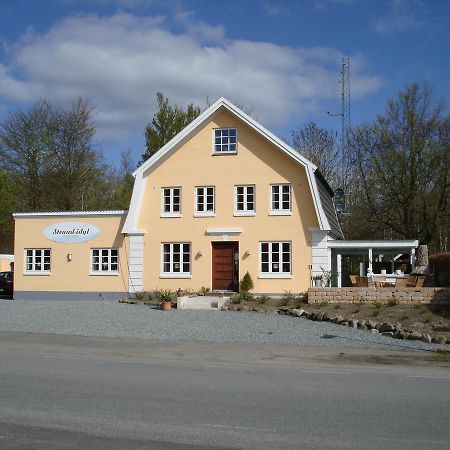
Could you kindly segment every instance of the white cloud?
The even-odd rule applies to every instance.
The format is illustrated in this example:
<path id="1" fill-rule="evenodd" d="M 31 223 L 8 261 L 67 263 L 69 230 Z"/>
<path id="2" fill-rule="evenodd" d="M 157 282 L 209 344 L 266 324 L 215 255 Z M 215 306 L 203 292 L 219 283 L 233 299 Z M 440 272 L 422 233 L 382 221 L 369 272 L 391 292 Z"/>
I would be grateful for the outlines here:
<path id="1" fill-rule="evenodd" d="M 384 16 L 376 19 L 373 24 L 375 31 L 381 34 L 387 34 L 397 32 L 404 32 L 418 29 L 424 26 L 425 22 L 424 20 L 417 17 L 419 11 L 423 6 L 423 2 L 420 0 L 391 0 L 388 11 Z"/>
<path id="2" fill-rule="evenodd" d="M 323 102 L 337 98 L 337 82 L 341 56 L 340 50 L 329 48 L 295 48 L 267 43 L 227 39 L 223 28 L 196 21 L 190 13 L 178 15 L 177 21 L 183 25 L 183 33 L 171 32 L 163 17 L 139 17 L 132 14 L 119 13 L 108 17 L 99 17 L 94 15 L 69 17 L 58 23 L 45 34 L 39 35 L 29 31 L 24 38 L 10 46 L 9 64 L 0 66 L 0 98 L 22 102 L 35 100 L 41 97 L 61 103 L 69 102 L 79 96 L 85 96 L 95 105 L 99 137 L 108 143 L 132 133 L 142 135 L 145 126 L 155 111 L 155 92 L 162 91 L 173 102 L 183 106 L 191 102 L 204 107 L 207 96 L 212 101 L 223 95 L 253 109 L 261 122 L 269 127 L 290 123 L 295 117 L 295 124 L 303 116 L 321 107 Z M 352 73 L 353 99 L 378 90 L 381 81 L 374 75 L 364 75 L 361 63 L 355 65 Z"/>

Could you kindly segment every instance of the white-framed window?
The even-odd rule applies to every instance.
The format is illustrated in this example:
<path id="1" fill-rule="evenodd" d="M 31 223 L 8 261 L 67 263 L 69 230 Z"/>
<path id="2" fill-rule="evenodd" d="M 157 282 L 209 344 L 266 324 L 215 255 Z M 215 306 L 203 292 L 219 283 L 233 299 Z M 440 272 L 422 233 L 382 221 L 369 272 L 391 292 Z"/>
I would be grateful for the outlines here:
<path id="1" fill-rule="evenodd" d="M 91 250 L 91 274 L 103 274 L 101 275 L 109 274 L 114 275 L 118 274 L 119 269 L 118 260 L 118 249 L 112 248 L 96 248 Z"/>
<path id="2" fill-rule="evenodd" d="M 237 153 L 237 128 L 221 128 L 213 130 L 214 136 L 214 141 L 213 152 L 221 154 L 228 153 Z"/>
<path id="3" fill-rule="evenodd" d="M 215 216 L 215 190 L 214 186 L 207 186 L 205 187 L 195 187 L 195 201 L 196 205 L 195 210 L 195 216 Z"/>
<path id="4" fill-rule="evenodd" d="M 277 241 L 273 242 L 260 242 L 260 278 L 291 278 L 292 274 L 291 251 L 291 242 L 287 241 Z"/>
<path id="5" fill-rule="evenodd" d="M 235 215 L 255 215 L 255 185 L 240 185 L 235 187 Z"/>
<path id="6" fill-rule="evenodd" d="M 181 217 L 181 194 L 182 190 L 181 187 L 165 187 L 161 189 L 161 204 L 161 216 L 168 217 Z"/>
<path id="7" fill-rule="evenodd" d="M 51 269 L 51 249 L 25 249 L 25 273 L 44 274 L 50 273 Z"/>
<path id="8" fill-rule="evenodd" d="M 191 278 L 191 243 L 162 243 L 162 265 L 161 278 Z"/>
<path id="9" fill-rule="evenodd" d="M 270 187 L 270 214 L 277 215 L 282 215 L 291 214 L 292 209 L 291 206 L 291 184 L 272 184 Z"/>

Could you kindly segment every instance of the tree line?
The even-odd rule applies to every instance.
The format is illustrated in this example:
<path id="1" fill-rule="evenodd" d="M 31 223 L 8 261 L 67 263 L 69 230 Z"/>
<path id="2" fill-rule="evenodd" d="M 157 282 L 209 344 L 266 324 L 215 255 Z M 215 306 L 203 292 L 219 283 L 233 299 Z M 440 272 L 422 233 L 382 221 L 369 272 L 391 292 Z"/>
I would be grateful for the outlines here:
<path id="1" fill-rule="evenodd" d="M 334 131 L 321 128 L 314 122 L 310 122 L 292 131 L 290 138 L 286 140 L 291 146 L 315 164 L 333 189 L 342 188 L 345 194 L 345 212 L 339 216 L 346 239 L 415 239 L 430 246 L 432 251 L 446 251 L 450 249 L 450 209 L 449 204 L 450 182 L 450 116 L 443 102 L 437 98 L 429 86 L 414 83 L 388 101 L 385 112 L 378 114 L 373 122 L 360 125 L 347 131 L 345 140 L 338 139 Z M 95 124 L 93 120 L 93 108 L 82 98 L 65 109 L 55 107 L 42 99 L 27 110 L 9 113 L 0 126 L 0 252 L 12 252 L 13 226 L 11 215 L 12 211 L 74 210 L 128 208 L 133 181 L 131 174 L 135 167 L 129 151 L 123 153 L 119 170 L 105 161 L 100 150 L 95 145 Z M 162 93 L 157 93 L 157 111 L 145 130 L 146 147 L 139 164 L 147 160 L 201 113 L 201 108 L 191 103 L 184 109 L 176 105 L 172 106 Z"/>

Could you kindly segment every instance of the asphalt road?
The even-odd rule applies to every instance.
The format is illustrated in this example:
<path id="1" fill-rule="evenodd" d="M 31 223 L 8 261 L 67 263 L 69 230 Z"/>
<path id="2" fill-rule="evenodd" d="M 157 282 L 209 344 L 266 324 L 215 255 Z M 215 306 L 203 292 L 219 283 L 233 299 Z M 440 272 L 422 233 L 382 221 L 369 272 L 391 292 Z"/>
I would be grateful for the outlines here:
<path id="1" fill-rule="evenodd" d="M 298 448 L 400 448 L 417 449 L 450 447 L 450 428 L 448 424 L 448 408 L 450 397 L 450 372 L 446 366 L 430 363 L 431 354 L 404 351 L 396 353 L 374 350 L 350 349 L 344 353 L 331 349 L 286 345 L 148 341 L 128 339 L 78 337 L 9 332 L 0 332 L 0 448 L 5 449 L 87 449 L 167 449 L 246 448 L 269 449 Z"/>

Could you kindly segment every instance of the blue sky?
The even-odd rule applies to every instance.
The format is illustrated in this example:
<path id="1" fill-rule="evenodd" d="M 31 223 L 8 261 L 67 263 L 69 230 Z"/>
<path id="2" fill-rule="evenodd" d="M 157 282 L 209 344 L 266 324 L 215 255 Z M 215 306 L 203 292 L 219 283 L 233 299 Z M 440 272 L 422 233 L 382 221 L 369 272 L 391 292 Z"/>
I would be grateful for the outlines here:
<path id="1" fill-rule="evenodd" d="M 280 137 L 288 138 L 291 130 L 312 119 L 324 127 L 340 130 L 340 119 L 327 117 L 326 111 L 340 112 L 339 72 L 342 56 L 349 56 L 351 71 L 351 125 L 371 120 L 385 109 L 386 101 L 414 81 L 428 81 L 448 104 L 450 97 L 450 3 L 446 0 L 292 0 L 276 1 L 264 0 L 220 1 L 208 0 L 0 0 L 0 120 L 8 111 L 24 108 L 41 97 L 64 106 L 80 96 L 87 97 L 96 109 L 97 137 L 106 159 L 116 163 L 122 150 L 130 148 L 137 163 L 145 147 L 143 132 L 156 109 L 155 94 L 161 90 L 173 102 L 183 106 L 192 102 L 202 107 L 222 96 L 252 109 L 255 118 Z"/>

